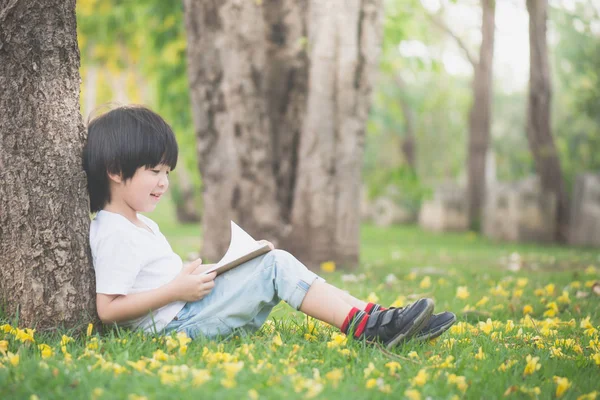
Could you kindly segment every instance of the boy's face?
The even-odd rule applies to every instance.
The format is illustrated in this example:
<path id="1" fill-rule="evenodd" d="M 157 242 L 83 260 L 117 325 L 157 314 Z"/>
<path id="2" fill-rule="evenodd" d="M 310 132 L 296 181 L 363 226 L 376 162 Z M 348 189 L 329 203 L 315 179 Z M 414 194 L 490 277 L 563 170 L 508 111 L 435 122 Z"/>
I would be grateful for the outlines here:
<path id="1" fill-rule="evenodd" d="M 163 194 L 167 191 L 169 184 L 168 175 L 170 171 L 170 167 L 160 164 L 152 168 L 148 168 L 142 167 L 137 169 L 134 175 L 131 179 L 126 181 L 117 182 L 118 191 L 112 195 L 111 202 L 117 198 L 115 197 L 120 197 L 124 206 L 127 206 L 137 212 L 149 212 L 154 210 Z"/>

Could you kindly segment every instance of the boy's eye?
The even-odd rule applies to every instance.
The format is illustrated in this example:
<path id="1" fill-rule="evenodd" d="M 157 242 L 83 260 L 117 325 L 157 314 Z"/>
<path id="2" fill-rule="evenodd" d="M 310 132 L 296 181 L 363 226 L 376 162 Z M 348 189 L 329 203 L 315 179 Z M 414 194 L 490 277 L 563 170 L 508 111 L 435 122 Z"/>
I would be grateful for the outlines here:
<path id="1" fill-rule="evenodd" d="M 157 174 L 160 173 L 160 170 L 152 170 L 152 172 Z"/>

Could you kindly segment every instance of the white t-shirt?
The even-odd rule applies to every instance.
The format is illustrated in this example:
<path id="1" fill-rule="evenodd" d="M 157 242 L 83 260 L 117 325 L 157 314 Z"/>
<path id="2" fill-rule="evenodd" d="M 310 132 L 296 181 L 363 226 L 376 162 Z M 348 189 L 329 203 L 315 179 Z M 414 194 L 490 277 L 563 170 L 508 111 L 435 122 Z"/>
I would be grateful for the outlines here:
<path id="1" fill-rule="evenodd" d="M 158 225 L 150 219 L 138 213 L 138 218 L 150 228 L 152 232 L 137 226 L 123 216 L 119 214 L 101 210 L 91 222 L 90 231 L 90 242 L 96 279 L 96 292 L 102 294 L 117 295 L 125 295 L 143 292 L 158 288 L 173 280 L 179 273 L 183 266 L 181 258 L 173 252 L 171 247 L 165 237 L 160 233 Z M 184 306 L 186 302 L 178 301 L 162 307 L 144 316 L 118 324 L 130 328 L 140 328 L 149 332 L 159 332 L 169 323 Z"/>

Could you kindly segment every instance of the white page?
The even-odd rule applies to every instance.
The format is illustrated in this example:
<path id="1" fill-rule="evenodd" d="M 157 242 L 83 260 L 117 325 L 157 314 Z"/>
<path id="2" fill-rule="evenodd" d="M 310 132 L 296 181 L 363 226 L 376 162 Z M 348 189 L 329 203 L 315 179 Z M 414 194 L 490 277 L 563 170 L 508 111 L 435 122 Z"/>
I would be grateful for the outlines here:
<path id="1" fill-rule="evenodd" d="M 216 264 L 215 269 L 252 252 L 263 246 L 263 244 L 261 244 L 255 240 L 246 232 L 235 223 L 236 222 L 231 221 L 231 239 L 229 247 L 222 259 Z"/>

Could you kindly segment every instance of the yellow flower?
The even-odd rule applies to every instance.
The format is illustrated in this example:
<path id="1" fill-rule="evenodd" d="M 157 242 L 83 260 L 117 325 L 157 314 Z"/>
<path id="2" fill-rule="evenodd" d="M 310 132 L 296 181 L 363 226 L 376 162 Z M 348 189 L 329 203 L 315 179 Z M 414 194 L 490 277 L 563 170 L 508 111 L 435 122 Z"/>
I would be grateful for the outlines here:
<path id="1" fill-rule="evenodd" d="M 343 371 L 341 368 L 337 368 L 332 370 L 325 374 L 325 378 L 329 381 L 331 381 L 334 388 L 336 388 L 343 377 Z"/>
<path id="2" fill-rule="evenodd" d="M 480 321 L 478 324 L 480 330 L 481 330 L 488 335 L 490 334 L 493 329 L 493 324 L 491 319 L 489 317 L 486 322 Z"/>
<path id="3" fill-rule="evenodd" d="M 541 368 L 541 365 L 537 362 L 539 361 L 539 357 L 532 357 L 531 355 L 527 355 L 526 359 L 527 363 L 523 374 L 525 376 L 533 374 L 533 373 Z"/>
<path id="4" fill-rule="evenodd" d="M 577 397 L 577 400 L 595 400 L 597 397 L 597 393 L 598 392 L 594 391 L 587 394 L 582 395 Z"/>
<path id="5" fill-rule="evenodd" d="M 423 386 L 428 381 L 429 377 L 429 376 L 425 369 L 420 369 L 416 376 L 411 380 L 412 384 L 416 386 Z"/>
<path id="6" fill-rule="evenodd" d="M 557 305 L 556 302 L 550 302 L 546 305 L 547 309 L 543 315 L 550 318 L 555 317 L 559 310 Z"/>
<path id="7" fill-rule="evenodd" d="M 0 340 L 0 353 L 5 354 L 8 349 L 8 341 L 6 340 Z"/>
<path id="8" fill-rule="evenodd" d="M 66 335 L 62 335 L 61 342 L 61 346 L 64 346 L 69 343 L 73 341 L 74 340 L 73 338 Z"/>
<path id="9" fill-rule="evenodd" d="M 91 336 L 93 329 L 93 324 L 91 323 L 89 323 L 87 329 L 86 334 L 88 337 Z"/>
<path id="10" fill-rule="evenodd" d="M 336 269 L 336 265 L 334 261 L 326 261 L 328 262 L 323 262 L 320 267 L 323 272 L 326 272 L 330 273 L 335 271 Z"/>
<path id="11" fill-rule="evenodd" d="M 101 397 L 104 392 L 105 391 L 101 388 L 97 387 L 92 390 L 91 400 L 96 400 L 100 397 Z"/>
<path id="12" fill-rule="evenodd" d="M 465 286 L 459 286 L 458 288 L 457 286 L 456 297 L 456 298 L 461 299 L 467 299 L 470 295 L 470 294 L 467 287 Z"/>
<path id="13" fill-rule="evenodd" d="M 421 396 L 420 392 L 414 389 L 407 389 L 404 393 L 407 399 L 412 400 L 421 400 Z"/>
<path id="14" fill-rule="evenodd" d="M 474 305 L 477 307 L 481 307 L 485 305 L 489 300 L 490 299 L 486 296 L 484 296 Z"/>
<path id="15" fill-rule="evenodd" d="M 557 386 L 556 391 L 556 397 L 559 398 L 563 396 L 564 392 L 570 388 L 571 386 L 571 382 L 569 382 L 568 378 L 564 377 L 554 376 L 553 379 Z"/>
<path id="16" fill-rule="evenodd" d="M 458 389 L 462 391 L 463 393 L 467 390 L 468 386 L 466 382 L 466 378 L 463 376 L 458 376 L 454 374 L 449 374 L 447 379 L 448 383 L 448 384 L 452 384 L 456 385 Z"/>
<path id="17" fill-rule="evenodd" d="M 507 332 L 507 333 L 511 331 L 515 328 L 514 322 L 511 320 L 507 320 L 506 323 L 505 328 L 505 332 Z"/>
<path id="18" fill-rule="evenodd" d="M 281 337 L 279 333 L 278 333 L 273 337 L 272 342 L 275 346 L 282 346 L 283 344 Z"/>
<path id="19" fill-rule="evenodd" d="M 551 356 L 552 358 L 559 357 L 564 357 L 564 353 L 562 352 L 562 348 L 558 347 L 559 348 L 552 346 L 550 349 Z"/>
<path id="20" fill-rule="evenodd" d="M 411 281 L 416 279 L 417 275 L 415 272 L 413 272 L 409 273 L 406 277 L 406 281 L 407 280 Z"/>
<path id="21" fill-rule="evenodd" d="M 509 360 L 511 359 L 507 360 L 499 366 L 498 370 L 504 372 L 505 372 L 518 362 L 515 360 Z"/>
<path id="22" fill-rule="evenodd" d="M 431 278 L 428 276 L 427 276 L 423 278 L 423 279 L 420 283 L 420 288 L 425 289 L 429 288 L 431 285 Z"/>
<path id="23" fill-rule="evenodd" d="M 45 344 L 41 344 L 37 346 L 41 352 L 41 355 L 43 359 L 45 359 L 50 357 L 53 355 L 53 351 L 51 347 L 49 345 Z"/>
<path id="24" fill-rule="evenodd" d="M 374 372 L 376 370 L 374 365 L 371 361 L 368 365 L 368 367 L 363 370 L 364 376 L 365 379 L 369 377 L 373 371 Z"/>
<path id="25" fill-rule="evenodd" d="M 389 369 L 390 375 L 396 375 L 396 371 L 400 370 L 401 368 L 401 364 L 395 361 L 391 361 L 385 364 L 385 366 Z"/>
<path id="26" fill-rule="evenodd" d="M 419 355 L 418 354 L 416 351 L 412 351 L 408 353 L 408 357 L 414 359 L 419 359 Z"/>
<path id="27" fill-rule="evenodd" d="M 14 354 L 10 352 L 7 353 L 7 358 L 11 365 L 15 367 L 19 365 L 20 357 L 18 354 Z"/>
<path id="28" fill-rule="evenodd" d="M 34 334 L 35 330 L 34 330 L 27 328 L 24 330 L 22 330 L 18 328 L 17 327 L 13 333 L 16 339 L 22 342 L 23 343 L 31 342 L 32 344 L 35 340 L 34 339 Z"/>
<path id="29" fill-rule="evenodd" d="M 525 287 L 528 283 L 528 278 L 518 278 L 516 284 L 517 282 L 517 286 L 521 288 Z"/>
<path id="30" fill-rule="evenodd" d="M 367 389 L 371 389 L 375 387 L 377 384 L 377 380 L 373 378 L 367 380 L 365 386 Z"/>
<path id="31" fill-rule="evenodd" d="M 479 349 L 477 353 L 474 357 L 479 360 L 483 360 L 486 359 L 487 356 L 484 353 L 481 346 Z"/>
<path id="32" fill-rule="evenodd" d="M 129 394 L 128 396 L 128 400 L 147 400 L 147 398 L 148 397 L 135 394 Z"/>
<path id="33" fill-rule="evenodd" d="M 200 386 L 206 382 L 211 379 L 211 377 L 210 372 L 206 369 L 193 369 L 192 372 L 192 385 L 196 387 Z"/>
<path id="34" fill-rule="evenodd" d="M 372 292 L 368 295 L 367 300 L 368 302 L 373 303 L 377 303 L 379 300 L 378 296 L 374 293 Z"/>
<path id="35" fill-rule="evenodd" d="M 587 267 L 584 272 L 585 272 L 585 274 L 591 275 L 596 274 L 597 270 L 596 269 L 593 265 L 591 265 Z"/>
<path id="36" fill-rule="evenodd" d="M 258 400 L 259 396 L 258 392 L 254 389 L 250 389 L 248 392 L 248 397 L 252 400 Z"/>
<path id="37" fill-rule="evenodd" d="M 405 305 L 406 301 L 406 297 L 404 296 L 398 296 L 391 305 L 391 307 L 402 307 Z"/>
<path id="38" fill-rule="evenodd" d="M 549 296 L 554 295 L 555 291 L 555 284 L 551 283 L 544 287 L 545 293 Z"/>
<path id="39" fill-rule="evenodd" d="M 532 314 L 533 312 L 533 307 L 530 305 L 525 305 L 523 308 L 523 314 L 525 315 Z"/>
<path id="40" fill-rule="evenodd" d="M 166 361 L 168 360 L 168 356 L 165 352 L 160 349 L 157 349 L 153 354 L 153 359 L 157 361 Z"/>
<path id="41" fill-rule="evenodd" d="M 95 336 L 94 338 L 91 338 L 89 343 L 87 343 L 86 348 L 90 350 L 97 350 L 98 348 L 98 340 Z"/>
<path id="42" fill-rule="evenodd" d="M 592 358 L 596 364 L 600 366 L 600 353 L 597 353 L 593 355 Z"/>
<path id="43" fill-rule="evenodd" d="M 347 338 L 345 335 L 337 333 L 338 332 L 333 332 L 331 338 L 332 336 L 332 340 L 327 343 L 327 347 L 330 348 L 334 348 L 341 347 L 345 346 L 347 342 Z"/>
<path id="44" fill-rule="evenodd" d="M 490 293 L 495 296 L 507 297 L 509 296 L 509 292 L 500 284 L 497 285 L 497 286 L 490 289 Z"/>
<path id="45" fill-rule="evenodd" d="M 564 304 L 568 304 L 570 303 L 569 294 L 567 291 L 563 291 L 561 296 L 558 297 L 557 300 L 559 303 Z"/>

